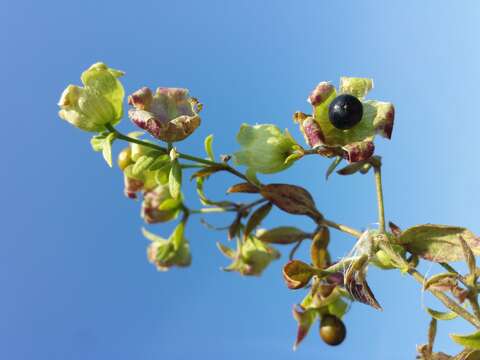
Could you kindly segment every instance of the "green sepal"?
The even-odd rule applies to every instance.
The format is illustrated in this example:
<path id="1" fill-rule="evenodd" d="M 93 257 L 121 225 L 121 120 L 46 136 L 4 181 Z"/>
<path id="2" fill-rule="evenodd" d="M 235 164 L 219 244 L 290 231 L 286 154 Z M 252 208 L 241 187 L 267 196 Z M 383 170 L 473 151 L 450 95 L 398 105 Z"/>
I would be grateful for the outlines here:
<path id="1" fill-rule="evenodd" d="M 170 170 L 169 177 L 169 188 L 171 196 L 175 199 L 179 198 L 181 194 L 182 174 L 182 170 L 180 165 L 177 159 L 176 159 L 172 162 L 172 166 Z"/>
<path id="2" fill-rule="evenodd" d="M 452 320 L 458 317 L 458 316 L 456 313 L 452 312 L 443 312 L 439 311 L 426 307 L 425 306 L 425 311 L 433 318 L 438 320 L 449 321 L 447 320 Z"/>
<path id="3" fill-rule="evenodd" d="M 207 153 L 208 157 L 211 161 L 215 161 L 215 158 L 212 147 L 213 139 L 213 134 L 211 134 L 207 136 L 204 141 L 205 152 Z"/>
<path id="4" fill-rule="evenodd" d="M 467 335 L 450 334 L 451 339 L 456 343 L 463 346 L 471 349 L 480 350 L 480 331 L 477 331 L 477 332 Z"/>

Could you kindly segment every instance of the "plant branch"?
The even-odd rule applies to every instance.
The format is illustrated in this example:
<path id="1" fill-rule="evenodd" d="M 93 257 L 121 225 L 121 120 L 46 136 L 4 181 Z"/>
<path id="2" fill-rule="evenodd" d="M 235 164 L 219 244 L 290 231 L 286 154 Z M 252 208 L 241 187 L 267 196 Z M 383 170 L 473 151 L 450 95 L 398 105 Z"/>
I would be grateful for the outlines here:
<path id="1" fill-rule="evenodd" d="M 333 221 L 325 219 L 322 220 L 323 224 L 327 226 L 335 229 L 348 234 L 354 237 L 359 238 L 362 234 L 362 232 L 352 228 L 345 225 L 339 224 Z"/>
<path id="2" fill-rule="evenodd" d="M 381 173 L 381 165 L 375 165 L 373 166 L 374 170 L 374 174 L 376 187 L 377 198 L 378 216 L 379 225 L 379 229 L 381 233 L 385 233 L 385 223 L 384 204 L 382 184 Z"/>
<path id="3" fill-rule="evenodd" d="M 178 156 L 183 159 L 188 160 L 207 165 L 214 166 L 221 166 L 227 171 L 236 176 L 256 186 L 258 185 L 252 183 L 246 176 L 229 165 L 225 163 L 220 163 L 213 161 L 190 155 L 178 152 L 177 151 Z M 110 132 L 115 133 L 117 139 L 119 139 L 147 147 L 163 152 L 164 154 L 168 154 L 168 149 L 159 145 L 144 141 L 134 138 L 128 136 L 121 133 L 114 127 L 110 124 L 107 124 L 106 127 Z"/>
<path id="4" fill-rule="evenodd" d="M 470 323 L 477 328 L 480 328 L 480 319 L 478 319 L 461 306 L 448 296 L 441 291 L 430 288 L 429 287 L 428 291 L 444 304 L 446 307 Z M 392 249 L 386 241 L 384 241 L 379 243 L 379 247 L 384 251 L 392 258 L 399 269 L 407 269 L 407 272 L 419 283 L 423 286 L 426 280 L 424 276 L 414 268 L 411 268 L 406 260 Z"/>

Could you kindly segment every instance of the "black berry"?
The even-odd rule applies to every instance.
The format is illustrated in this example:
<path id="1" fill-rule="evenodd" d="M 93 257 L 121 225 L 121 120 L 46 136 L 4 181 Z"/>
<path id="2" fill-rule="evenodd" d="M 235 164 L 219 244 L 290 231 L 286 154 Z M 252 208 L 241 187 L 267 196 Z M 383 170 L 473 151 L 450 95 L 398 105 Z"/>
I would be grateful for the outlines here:
<path id="1" fill-rule="evenodd" d="M 363 114 L 363 107 L 361 102 L 354 96 L 346 94 L 337 96 L 330 104 L 329 107 L 329 119 L 333 126 L 339 129 L 343 130 L 350 129 L 361 121 Z"/>
<path id="2" fill-rule="evenodd" d="M 321 321 L 319 330 L 320 336 L 324 342 L 328 344 L 333 346 L 341 344 L 344 340 L 346 336 L 346 328 L 343 322 L 337 317 L 333 315 L 328 314 L 323 316 Z"/>

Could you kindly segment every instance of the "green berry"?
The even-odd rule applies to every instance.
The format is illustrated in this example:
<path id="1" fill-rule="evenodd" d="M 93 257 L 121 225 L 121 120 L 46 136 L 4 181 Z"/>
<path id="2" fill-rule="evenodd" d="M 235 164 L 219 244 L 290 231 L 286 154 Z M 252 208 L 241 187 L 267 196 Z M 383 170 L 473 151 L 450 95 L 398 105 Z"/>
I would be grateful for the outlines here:
<path id="1" fill-rule="evenodd" d="M 320 336 L 325 343 L 329 345 L 334 346 L 341 344 L 344 340 L 346 336 L 346 328 L 342 320 L 337 317 L 333 315 L 328 314 L 323 316 L 321 321 L 319 330 Z"/>

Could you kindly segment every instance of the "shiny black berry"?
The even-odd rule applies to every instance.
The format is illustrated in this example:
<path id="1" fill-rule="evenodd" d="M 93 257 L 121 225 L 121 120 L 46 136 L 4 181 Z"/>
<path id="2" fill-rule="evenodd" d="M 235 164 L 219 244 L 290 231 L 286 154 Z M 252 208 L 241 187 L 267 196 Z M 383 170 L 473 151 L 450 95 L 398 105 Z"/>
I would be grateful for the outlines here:
<path id="1" fill-rule="evenodd" d="M 324 342 L 328 344 L 333 346 L 341 344 L 344 340 L 346 336 L 346 328 L 343 322 L 337 317 L 333 315 L 325 314 L 322 318 L 320 325 L 320 329 L 319 330 L 320 336 Z"/>
<path id="2" fill-rule="evenodd" d="M 354 96 L 346 94 L 337 96 L 330 104 L 329 107 L 329 119 L 333 126 L 339 129 L 343 130 L 350 129 L 361 121 L 363 113 L 363 107 L 361 102 Z"/>

